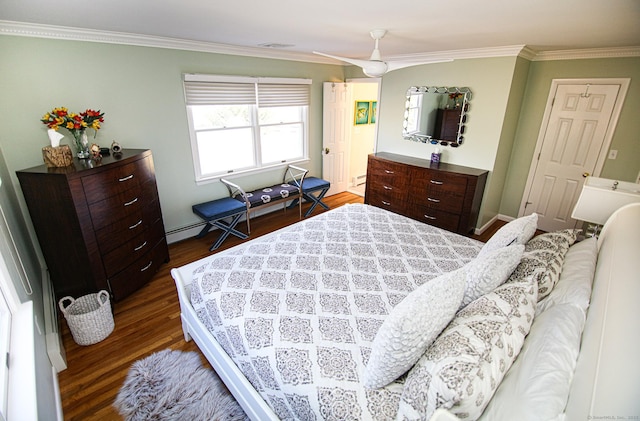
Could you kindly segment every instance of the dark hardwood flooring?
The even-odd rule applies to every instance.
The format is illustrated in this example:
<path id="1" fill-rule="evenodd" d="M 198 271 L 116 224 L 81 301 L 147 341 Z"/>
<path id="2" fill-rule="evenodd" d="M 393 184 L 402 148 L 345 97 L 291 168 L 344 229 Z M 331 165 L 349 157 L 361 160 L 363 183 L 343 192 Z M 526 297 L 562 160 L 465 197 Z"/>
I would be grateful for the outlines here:
<path id="1" fill-rule="evenodd" d="M 64 319 L 60 320 L 68 368 L 59 373 L 59 383 L 65 420 L 116 420 L 121 419 L 112 405 L 132 363 L 153 353 L 167 348 L 186 351 L 199 351 L 193 341 L 185 343 L 180 320 L 178 300 L 174 282 L 170 275 L 171 268 L 178 267 L 209 255 L 209 248 L 218 233 L 212 233 L 201 239 L 193 238 L 169 245 L 171 261 L 163 266 L 149 283 L 132 295 L 114 305 L 115 328 L 112 334 L 102 342 L 89 346 L 80 346 L 75 343 Z M 298 221 L 298 214 L 294 209 L 286 212 L 275 212 L 252 219 L 251 239 L 260 236 Z M 362 197 L 347 192 L 327 197 L 324 202 L 332 208 L 348 203 L 363 203 Z M 504 223 L 498 222 L 481 235 L 473 237 L 485 242 Z M 231 235 L 217 251 L 223 250 L 238 244 L 243 241 Z M 241 230 L 246 232 L 246 224 L 239 224 Z M 317 207 L 314 214 L 325 211 Z M 303 212 L 310 205 L 304 203 Z"/>

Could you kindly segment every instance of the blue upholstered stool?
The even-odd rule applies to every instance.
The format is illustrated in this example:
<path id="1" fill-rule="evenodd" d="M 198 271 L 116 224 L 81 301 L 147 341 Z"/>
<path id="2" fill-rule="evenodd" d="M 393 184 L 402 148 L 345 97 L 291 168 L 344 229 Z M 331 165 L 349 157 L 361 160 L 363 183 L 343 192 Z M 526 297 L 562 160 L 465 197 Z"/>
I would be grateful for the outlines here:
<path id="1" fill-rule="evenodd" d="M 303 198 L 312 203 L 310 207 L 305 213 L 305 217 L 309 216 L 313 212 L 317 205 L 319 205 L 329 211 L 329 207 L 321 201 L 330 188 L 330 182 L 316 177 L 307 177 L 303 179 L 302 192 Z M 298 203 L 296 199 L 290 206 L 291 207 Z"/>
<path id="2" fill-rule="evenodd" d="M 221 229 L 222 233 L 215 243 L 210 247 L 210 251 L 217 249 L 228 236 L 232 234 L 242 239 L 249 238 L 247 235 L 235 229 L 241 217 L 247 213 L 247 209 L 246 204 L 230 197 L 227 197 L 191 206 L 194 213 L 207 222 L 205 226 L 195 238 L 202 238 L 215 226 Z M 225 218 L 231 218 L 230 222 L 224 222 Z"/>

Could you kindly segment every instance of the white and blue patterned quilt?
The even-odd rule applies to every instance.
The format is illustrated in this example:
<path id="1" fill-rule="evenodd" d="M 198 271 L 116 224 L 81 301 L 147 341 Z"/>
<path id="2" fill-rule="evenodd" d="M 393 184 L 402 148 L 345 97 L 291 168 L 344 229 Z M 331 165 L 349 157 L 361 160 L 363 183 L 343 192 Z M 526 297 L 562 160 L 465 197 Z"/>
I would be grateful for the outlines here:
<path id="1" fill-rule="evenodd" d="M 214 255 L 194 271 L 191 300 L 197 315 L 263 398 L 282 420 L 395 420 L 405 376 L 380 389 L 367 389 L 360 382 L 370 354 L 371 344 L 386 315 L 411 291 L 441 274 L 461 267 L 477 255 L 483 243 L 375 207 L 355 204 L 343 206 Z"/>

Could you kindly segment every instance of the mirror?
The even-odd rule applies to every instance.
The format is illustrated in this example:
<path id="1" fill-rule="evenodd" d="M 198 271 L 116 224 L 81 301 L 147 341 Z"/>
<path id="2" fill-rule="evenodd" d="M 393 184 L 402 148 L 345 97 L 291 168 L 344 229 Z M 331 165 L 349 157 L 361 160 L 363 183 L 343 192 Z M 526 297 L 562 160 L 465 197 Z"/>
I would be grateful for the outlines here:
<path id="1" fill-rule="evenodd" d="M 413 141 L 456 147 L 464 142 L 465 125 L 471 97 L 471 91 L 465 87 L 438 87 L 420 86 L 407 89 L 407 94 L 403 126 L 403 138 Z"/>

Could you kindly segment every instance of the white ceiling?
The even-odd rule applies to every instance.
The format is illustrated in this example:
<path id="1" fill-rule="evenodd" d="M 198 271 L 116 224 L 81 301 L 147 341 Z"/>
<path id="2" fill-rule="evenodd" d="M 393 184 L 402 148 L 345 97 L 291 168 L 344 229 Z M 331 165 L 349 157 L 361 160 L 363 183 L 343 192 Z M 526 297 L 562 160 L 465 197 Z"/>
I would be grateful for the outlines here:
<path id="1" fill-rule="evenodd" d="M 451 51 L 484 49 L 525 45 L 535 51 L 567 50 L 640 46 L 640 0 L 438 0 L 371 0 L 356 2 L 333 0 L 310 1 L 300 0 L 112 0 L 97 2 L 74 0 L 0 0 L 0 24 L 17 22 L 114 32 L 262 49 L 275 51 L 259 45 L 271 43 L 290 45 L 281 50 L 309 55 L 313 50 L 356 58 L 368 58 L 374 44 L 368 31 L 381 28 L 389 31 L 379 45 L 383 59 Z"/>

